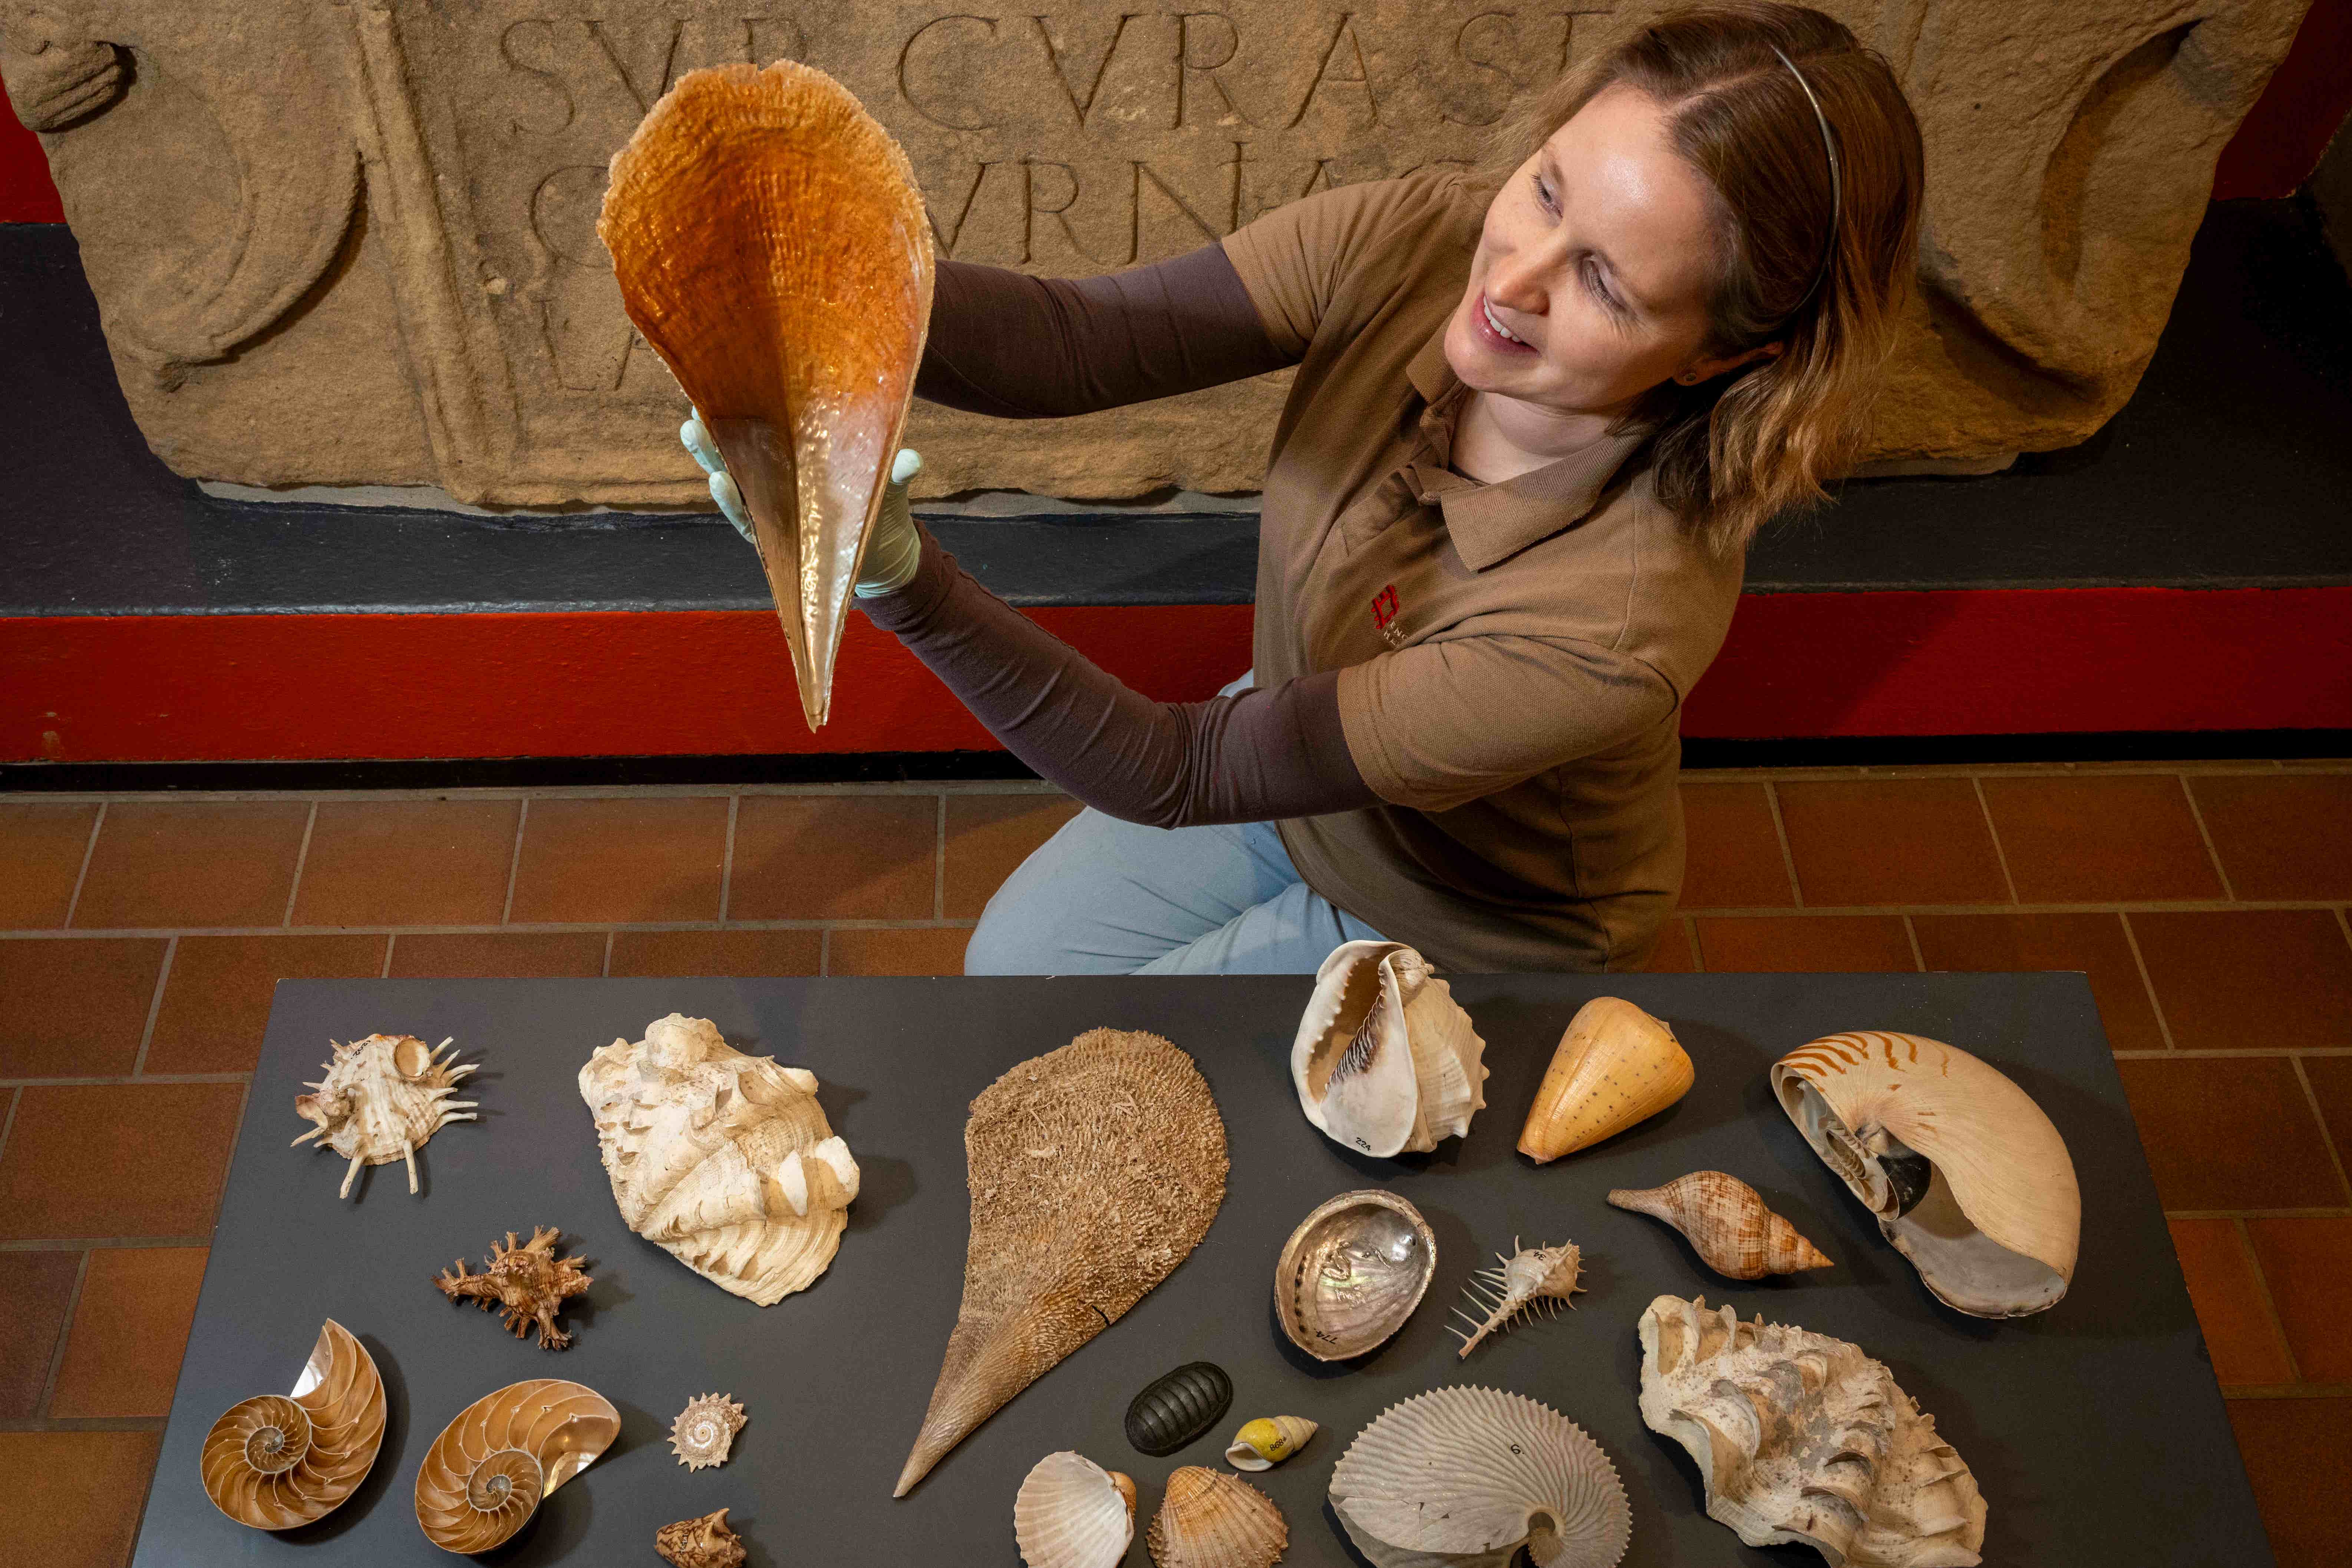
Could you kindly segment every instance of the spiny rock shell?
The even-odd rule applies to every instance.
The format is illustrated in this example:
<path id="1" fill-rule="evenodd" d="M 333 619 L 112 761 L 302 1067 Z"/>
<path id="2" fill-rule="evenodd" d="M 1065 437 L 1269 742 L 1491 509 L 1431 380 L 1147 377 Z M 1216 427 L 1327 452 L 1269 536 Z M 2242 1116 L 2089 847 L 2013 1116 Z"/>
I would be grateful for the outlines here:
<path id="1" fill-rule="evenodd" d="M 1832 1264 L 1784 1217 L 1771 1210 L 1752 1186 L 1719 1170 L 1692 1172 L 1653 1190 L 1611 1190 L 1606 1200 L 1613 1206 L 1661 1219 L 1683 1235 L 1706 1266 L 1729 1278 L 1743 1280 L 1829 1267 Z"/>
<path id="2" fill-rule="evenodd" d="M 2075 1266 L 2081 1221 L 2080 1188 L 2064 1142 L 2042 1109 L 2011 1079 L 1977 1057 L 1937 1040 L 1897 1033 L 1863 1032 L 1826 1037 L 1792 1052 L 1771 1068 L 1771 1089 L 1784 1110 L 1820 1156 L 1876 1217 L 1883 1235 L 1914 1264 L 1930 1291 L 1957 1310 L 1987 1319 L 2022 1316 L 2046 1310 L 2065 1295 Z"/>
<path id="3" fill-rule="evenodd" d="M 1278 1507 L 1261 1491 L 1234 1477 L 1202 1467 L 1184 1467 L 1169 1476 L 1161 1505 L 1147 1532 L 1147 1544 L 1156 1568 L 1268 1568 L 1280 1559 L 1288 1542 L 1287 1524 Z"/>
<path id="4" fill-rule="evenodd" d="M 1536 1568 L 1612 1568 L 1626 1552 L 1631 1534 L 1631 1509 L 1612 1463 L 1588 1434 L 1549 1407 L 1520 1395 L 1475 1386 L 1443 1388 L 1392 1405 L 1359 1435 L 1334 1468 L 1329 1499 L 1354 1544 L 1379 1568 L 1434 1568 L 1451 1563 L 1501 1568 L 1523 1544 Z"/>
<path id="5" fill-rule="evenodd" d="M 1472 1331 L 1448 1329 L 1465 1341 L 1456 1357 L 1464 1360 L 1476 1345 L 1496 1332 L 1507 1331 L 1520 1313 L 1546 1306 L 1555 1317 L 1561 1302 L 1573 1308 L 1572 1296 L 1580 1289 L 1581 1250 L 1572 1243 L 1530 1248 L 1522 1247 L 1515 1237 L 1513 1255 L 1496 1255 L 1497 1267 L 1479 1271 L 1465 1287 L 1465 1295 L 1486 1311 L 1483 1320 L 1457 1308 L 1453 1311 L 1473 1325 Z"/>
<path id="6" fill-rule="evenodd" d="M 782 60 L 761 70 L 741 64 L 688 72 L 656 103 L 613 163 L 599 225 L 630 321 L 661 357 L 702 416 L 742 495 L 785 631 L 809 728 L 825 722 L 835 656 L 864 542 L 881 504 L 928 332 L 934 269 L 932 233 L 906 154 L 848 90 L 820 70 Z"/>
<path id="7" fill-rule="evenodd" d="M 1126 1555 L 1133 1535 L 1134 1511 L 1133 1482 L 1116 1472 L 1109 1472 L 1073 1450 L 1046 1455 L 1026 1476 L 1016 1497 L 1013 1515 L 1016 1542 L 1027 1568 L 1114 1568 Z"/>
<path id="8" fill-rule="evenodd" d="M 1814 1546 L 1834 1568 L 1971 1568 L 1979 1563 L 1988 1510 L 1969 1469 L 1884 1366 L 1851 1343 L 1794 1327 L 1739 1321 L 1734 1310 L 1664 1294 L 1653 1301 L 1637 1324 L 1642 1351 L 1640 1407 L 1646 1425 L 1687 1449 L 1706 1481 L 1706 1512 L 1752 1546 L 1794 1543 Z"/>
<path id="9" fill-rule="evenodd" d="M 1465 1135 L 1475 1112 L 1484 1107 L 1483 1041 L 1443 980 L 1435 977 L 1416 950 L 1400 943 L 1352 941 L 1335 949 L 1323 963 L 1294 1042 L 1291 1062 L 1295 1087 L 1308 1121 L 1335 1141 L 1360 1152 L 1382 1156 L 1431 1150 L 1443 1138 Z"/>
<path id="10" fill-rule="evenodd" d="M 814 1074 L 731 1049 L 710 1021 L 671 1014 L 648 1025 L 642 1042 L 618 1040 L 595 1051 L 579 1074 L 580 1089 L 595 1121 L 600 1153 L 625 1223 L 713 1283 L 765 1307 L 814 1283 L 831 1264 L 859 1184 L 858 1169 L 843 1142 L 834 1136 L 818 1100 Z"/>
<path id="11" fill-rule="evenodd" d="M 433 1442 L 422 1463 L 415 1481 L 415 1510 L 420 1528 L 434 1544 L 452 1552 L 478 1553 L 505 1542 L 520 1530 L 541 1502 L 608 1448 L 619 1431 L 619 1413 L 604 1398 L 580 1384 L 541 1378 L 509 1385 L 486 1395 L 458 1414 Z"/>
<path id="12" fill-rule="evenodd" d="M 536 1328 L 540 1349 L 562 1350 L 571 1344 L 572 1334 L 555 1326 L 555 1315 L 570 1299 L 588 1291 L 593 1279 L 583 1270 L 584 1256 L 559 1258 L 554 1255 L 561 1232 L 557 1227 L 536 1227 L 529 1243 L 518 1245 L 516 1233 L 509 1232 L 502 1245 L 497 1243 L 482 1274 L 470 1274 L 461 1256 L 452 1269 L 436 1277 L 434 1282 L 448 1300 L 473 1300 L 483 1310 L 501 1310 L 504 1325 L 520 1340 Z"/>
<path id="13" fill-rule="evenodd" d="M 1279 1257 L 1274 1283 L 1277 1319 L 1292 1342 L 1319 1361 L 1344 1360 L 1369 1353 L 1394 1334 L 1416 1310 L 1433 1277 L 1436 1259 L 1436 1240 L 1425 1219 L 1409 1201 L 1381 1188 L 1342 1194 L 1316 1207 L 1295 1229 Z"/>
<path id="14" fill-rule="evenodd" d="M 1210 1090 L 1190 1057 L 1164 1038 L 1144 1033 L 1097 1028 L 1057 1050 L 1016 1065 L 974 1100 L 966 1131 L 971 1226 L 961 1304 L 927 1414 L 893 1495 L 903 1497 L 955 1445 L 1028 1384 L 1125 1314 L 1199 1245 L 1223 1202 L 1227 1167 L 1226 1133 Z"/>
<path id="15" fill-rule="evenodd" d="M 1253 1419 L 1239 1429 L 1225 1451 L 1226 1460 L 1237 1469 L 1253 1472 L 1265 1471 L 1298 1453 L 1320 1428 L 1318 1424 L 1300 1417 L 1283 1415 Z"/>
<path id="16" fill-rule="evenodd" d="M 314 1123 L 313 1129 L 291 1141 L 296 1147 L 313 1139 L 350 1161 L 338 1197 L 348 1197 L 361 1167 L 404 1161 L 410 1194 L 420 1192 L 414 1154 L 436 1131 L 455 1121 L 475 1121 L 478 1102 L 455 1100 L 455 1085 L 479 1064 L 453 1065 L 452 1040 L 431 1048 L 416 1037 L 377 1034 L 344 1045 L 330 1041 L 332 1053 L 321 1080 L 304 1086 L 313 1091 L 295 1097 L 296 1114 Z"/>
<path id="17" fill-rule="evenodd" d="M 386 1399 L 378 1369 L 363 1345 L 331 1319 L 324 1323 L 303 1372 L 289 1396 L 262 1396 L 236 1405 L 215 1423 L 202 1445 L 200 1465 L 205 1492 L 220 1510 L 239 1523 L 265 1530 L 284 1530 L 317 1521 L 349 1498 L 372 1468 L 381 1446 L 386 1417 Z"/>
<path id="18" fill-rule="evenodd" d="M 747 1421 L 743 1406 L 721 1393 L 700 1394 L 689 1403 L 674 1420 L 669 1439 L 678 1463 L 694 1471 L 724 1464 L 730 1456 L 732 1440 Z"/>
<path id="19" fill-rule="evenodd" d="M 1520 1152 L 1540 1163 L 1599 1142 L 1677 1103 L 1696 1082 L 1695 1067 L 1666 1024 L 1621 998 L 1600 996 L 1588 1001 L 1570 1020 L 1533 1101 L 1518 1145 Z"/>

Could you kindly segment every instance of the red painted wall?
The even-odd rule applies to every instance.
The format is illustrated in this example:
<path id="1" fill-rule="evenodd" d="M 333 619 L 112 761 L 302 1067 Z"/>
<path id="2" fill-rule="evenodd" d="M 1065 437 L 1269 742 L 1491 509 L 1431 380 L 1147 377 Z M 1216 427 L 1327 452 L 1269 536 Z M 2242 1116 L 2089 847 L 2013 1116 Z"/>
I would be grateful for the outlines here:
<path id="1" fill-rule="evenodd" d="M 5 87 L 0 87 L 0 222 L 56 223 L 64 222 L 63 209 L 48 172 L 46 157 L 37 138 L 19 122 L 6 98 Z"/>

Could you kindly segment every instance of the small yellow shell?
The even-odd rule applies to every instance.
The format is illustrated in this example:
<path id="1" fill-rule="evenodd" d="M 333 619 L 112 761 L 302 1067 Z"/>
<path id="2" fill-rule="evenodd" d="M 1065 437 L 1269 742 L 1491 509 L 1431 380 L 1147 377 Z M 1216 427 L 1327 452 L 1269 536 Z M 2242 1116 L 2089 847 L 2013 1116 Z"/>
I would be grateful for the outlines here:
<path id="1" fill-rule="evenodd" d="M 1519 1151 L 1540 1163 L 1595 1144 L 1677 1103 L 1695 1084 L 1695 1068 L 1668 1026 L 1622 999 L 1604 996 L 1590 1000 L 1572 1018 L 1540 1085 L 1518 1143 Z"/>
<path id="2" fill-rule="evenodd" d="M 1286 1415 L 1254 1419 L 1241 1427 L 1225 1452 L 1226 1460 L 1237 1469 L 1255 1472 L 1265 1470 L 1299 1452 L 1319 1429 L 1318 1424 L 1299 1417 Z"/>

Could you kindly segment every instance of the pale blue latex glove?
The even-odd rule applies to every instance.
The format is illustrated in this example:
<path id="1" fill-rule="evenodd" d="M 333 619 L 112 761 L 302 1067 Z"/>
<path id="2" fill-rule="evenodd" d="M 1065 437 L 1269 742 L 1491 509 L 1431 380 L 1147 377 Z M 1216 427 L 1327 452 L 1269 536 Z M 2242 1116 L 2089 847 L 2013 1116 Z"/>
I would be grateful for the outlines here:
<path id="1" fill-rule="evenodd" d="M 860 598 L 893 592 L 912 579 L 920 562 L 921 536 L 912 521 L 908 503 L 908 487 L 923 464 L 918 451 L 902 447 L 894 458 L 884 499 L 860 564 L 861 574 L 852 591 Z M 715 504 L 746 541 L 757 545 L 753 528 L 736 482 L 726 470 L 723 458 L 697 412 L 680 426 L 681 442 L 709 477 L 709 492 Z"/>

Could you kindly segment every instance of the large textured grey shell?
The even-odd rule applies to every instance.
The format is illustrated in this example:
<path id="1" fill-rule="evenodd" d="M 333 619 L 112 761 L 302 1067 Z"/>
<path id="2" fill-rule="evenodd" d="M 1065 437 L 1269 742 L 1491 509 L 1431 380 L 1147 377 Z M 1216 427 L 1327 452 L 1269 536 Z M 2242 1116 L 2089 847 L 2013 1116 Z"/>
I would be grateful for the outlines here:
<path id="1" fill-rule="evenodd" d="M 1180 1367 L 1148 1384 L 1130 1403 L 1123 1421 L 1129 1442 L 1140 1452 L 1156 1458 L 1171 1455 L 1204 1435 L 1222 1419 L 1233 1398 L 1233 1382 L 1221 1367 L 1207 1362 L 1194 1362 Z"/>
<path id="2" fill-rule="evenodd" d="M 1012 1068 L 974 1100 L 966 1131 L 971 1225 L 962 1300 L 930 1404 L 894 1494 L 904 1497 L 955 1444 L 1039 1376 L 1122 1316 L 1176 1268 L 1205 1235 L 1223 1201 L 1227 1168 L 1226 1135 L 1213 1099 L 1189 1055 L 1159 1036 L 1103 1028 Z"/>

